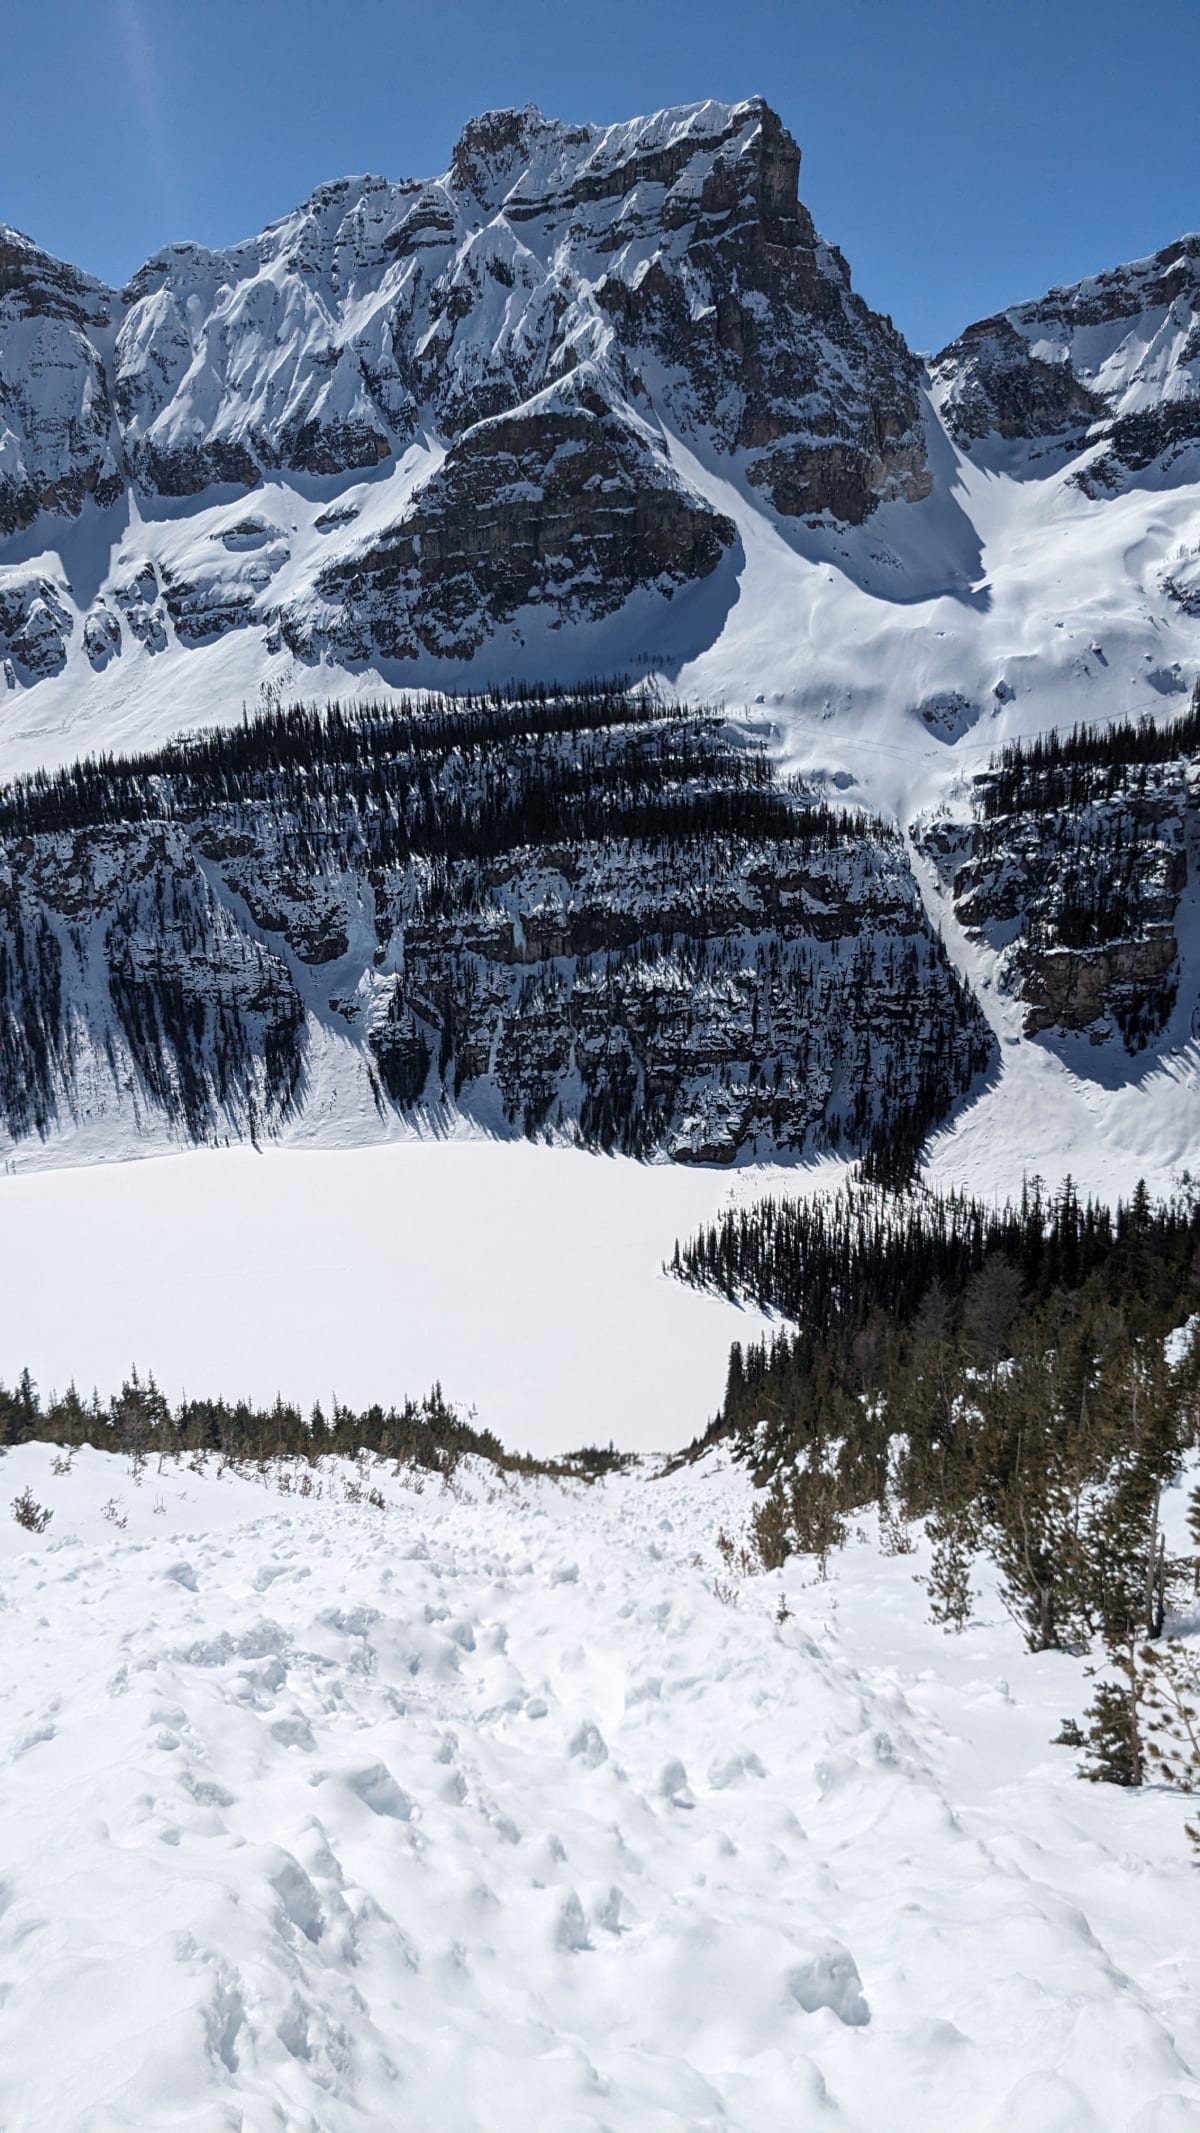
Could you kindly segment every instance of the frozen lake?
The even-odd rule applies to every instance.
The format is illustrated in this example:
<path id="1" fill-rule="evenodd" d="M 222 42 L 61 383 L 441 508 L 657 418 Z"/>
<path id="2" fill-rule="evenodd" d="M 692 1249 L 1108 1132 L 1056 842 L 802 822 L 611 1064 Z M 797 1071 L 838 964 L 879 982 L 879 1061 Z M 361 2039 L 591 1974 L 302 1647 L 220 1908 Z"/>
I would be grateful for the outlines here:
<path id="1" fill-rule="evenodd" d="M 762 1192 L 771 1176 L 651 1166 L 536 1145 L 467 1139 L 332 1150 L 204 1150 L 138 1161 L 0 1177 L 0 1377 L 10 1382 L 27 1366 L 42 1388 L 113 1391 L 132 1365 L 154 1373 L 165 1392 L 325 1401 L 390 1403 L 437 1381 L 511 1447 L 544 1453 L 611 1438 L 624 1449 L 676 1448 L 702 1429 L 721 1399 L 730 1341 L 760 1331 L 757 1317 L 685 1289 L 659 1271 L 673 1245 L 737 1193 Z"/>

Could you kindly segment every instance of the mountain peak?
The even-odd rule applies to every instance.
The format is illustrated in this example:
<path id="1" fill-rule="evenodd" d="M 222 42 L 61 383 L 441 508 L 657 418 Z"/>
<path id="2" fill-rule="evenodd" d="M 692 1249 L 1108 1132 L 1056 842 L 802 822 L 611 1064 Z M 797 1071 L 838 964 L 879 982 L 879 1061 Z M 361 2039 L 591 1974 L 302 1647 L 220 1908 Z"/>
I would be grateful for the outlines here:
<path id="1" fill-rule="evenodd" d="M 1079 484 L 1093 493 L 1106 493 L 1157 461 L 1165 471 L 1200 444 L 1200 235 L 1187 234 L 1151 254 L 1060 286 L 970 326 L 932 363 L 934 391 L 948 426 L 961 444 L 971 447 L 989 437 L 1083 449 L 1089 456 L 1076 474 Z"/>

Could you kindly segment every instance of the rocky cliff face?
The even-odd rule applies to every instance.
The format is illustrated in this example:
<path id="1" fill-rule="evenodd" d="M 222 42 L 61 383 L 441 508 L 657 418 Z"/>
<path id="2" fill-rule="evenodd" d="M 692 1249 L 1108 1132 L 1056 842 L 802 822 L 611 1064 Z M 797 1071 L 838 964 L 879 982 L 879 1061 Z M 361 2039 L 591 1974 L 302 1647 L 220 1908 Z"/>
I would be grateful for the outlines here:
<path id="1" fill-rule="evenodd" d="M 1101 572 L 1127 592 L 1117 657 L 1140 686 L 1191 681 L 1200 576 L 1183 484 L 1200 481 L 1200 238 L 968 327 L 927 373 L 888 320 L 869 309 L 799 198 L 800 149 L 768 104 L 694 104 L 607 127 L 556 122 L 531 109 L 490 112 L 467 125 L 443 174 L 430 180 L 340 179 L 254 238 L 221 250 L 173 244 L 115 291 L 0 228 L 0 713 L 41 692 L 11 734 L 139 732 L 148 739 L 271 686 L 344 689 L 355 671 L 433 686 L 644 671 L 693 689 L 787 696 L 806 717 L 885 698 L 954 745 L 981 705 L 1027 695 L 1006 669 L 1038 659 L 1074 688 L 1087 678 L 1065 608 L 1088 609 Z M 1111 514 L 1111 543 L 1088 581 L 1043 568 L 1057 516 L 1134 484 L 1175 491 L 1179 508 L 1146 516 L 1145 545 Z M 954 449 L 997 458 L 1023 489 L 998 520 L 980 484 L 951 477 Z M 919 645 L 906 620 L 924 602 L 931 627 Z M 1037 571 L 1037 628 L 1029 630 L 1029 571 Z M 931 604 L 948 596 L 954 627 Z"/>
<path id="2" fill-rule="evenodd" d="M 990 435 L 1012 440 L 1059 440 L 1086 454 L 1077 479 L 1094 494 L 1103 494 L 1157 462 L 1166 473 L 1200 443 L 1200 235 L 1189 235 L 1155 254 L 1012 308 L 971 327 L 935 359 L 932 370 L 935 396 L 952 435 L 969 447 Z"/>
<path id="3" fill-rule="evenodd" d="M 1026 1004 L 1025 1034 L 1086 1035 L 1093 1046 L 1118 1045 L 1135 1055 L 1160 1036 L 1176 1009 L 1180 983 L 1180 916 L 1200 847 L 1200 691 L 1190 713 L 1172 722 L 1077 732 L 1005 751 L 999 762 L 976 780 L 968 819 L 933 821 L 920 834 L 951 891 L 958 920 L 1000 952 L 1001 982 Z"/>
<path id="4" fill-rule="evenodd" d="M 488 113 L 465 129 L 445 175 L 422 185 L 355 179 L 327 187 L 255 242 L 218 255 L 180 246 L 151 261 L 122 295 L 113 394 L 131 467 L 142 485 L 169 494 L 190 493 L 213 481 L 252 484 L 266 467 L 329 475 L 370 467 L 411 443 L 423 422 L 456 440 L 479 422 L 521 409 L 536 423 L 545 390 L 587 362 L 615 417 L 662 402 L 682 428 L 747 456 L 751 478 L 781 510 L 863 518 L 885 493 L 924 494 L 928 486 L 917 401 L 920 370 L 894 330 L 853 295 L 844 260 L 819 240 L 797 194 L 799 151 L 773 111 L 755 99 L 737 107 L 707 104 L 607 128 L 563 125 L 532 109 Z"/>
<path id="5" fill-rule="evenodd" d="M 90 765 L 8 792 L 0 809 L 0 1115 L 12 1140 L 110 1117 L 195 1139 L 270 1133 L 316 1100 L 436 1116 L 463 1109 L 504 1132 L 561 1134 L 598 1146 L 717 1162 L 752 1152 L 917 1143 L 991 1060 L 991 1037 L 928 924 L 900 838 L 879 822 L 831 811 L 731 745 L 712 716 L 662 716 L 619 696 L 322 718 L 296 711 L 131 764 Z"/>
<path id="6" fill-rule="evenodd" d="M 102 504 L 113 501 L 122 487 L 121 445 L 115 430 L 104 355 L 115 306 L 114 294 L 97 281 L 52 258 L 18 233 L 0 225 L 0 535 L 9 534 L 32 521 L 42 511 L 76 514 L 88 495 Z"/>
<path id="7" fill-rule="evenodd" d="M 496 626 L 527 608 L 549 616 L 553 628 L 616 611 L 639 587 L 666 594 L 710 574 L 737 536 L 731 520 L 709 508 L 675 476 L 658 435 L 632 414 L 615 410 L 588 364 L 514 413 L 484 419 L 465 432 L 401 518 L 370 544 L 318 573 L 313 589 L 280 613 L 280 636 L 305 658 L 327 649 L 342 659 L 413 658 L 420 652 L 467 661 Z"/>

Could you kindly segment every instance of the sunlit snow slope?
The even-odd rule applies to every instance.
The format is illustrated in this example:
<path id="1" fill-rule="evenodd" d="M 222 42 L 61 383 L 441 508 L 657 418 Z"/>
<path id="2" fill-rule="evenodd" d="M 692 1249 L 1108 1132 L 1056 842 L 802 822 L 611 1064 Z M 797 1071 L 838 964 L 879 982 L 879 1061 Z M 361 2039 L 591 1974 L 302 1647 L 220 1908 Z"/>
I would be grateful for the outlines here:
<path id="1" fill-rule="evenodd" d="M 377 1469 L 382 1510 L 346 1498 L 364 1477 L 326 1462 L 305 1501 L 270 1468 L 257 1482 L 173 1464 L 134 1481 L 118 1459 L 82 1451 L 65 1477 L 32 1445 L 2 1461 L 6 1494 L 27 1483 L 55 1515 L 42 1541 L 0 1526 L 5 1634 L 0 1665 L 0 1975 L 5 1993 L 0 2122 L 33 2133 L 111 2133 L 131 2127 L 320 2133 L 384 2126 L 475 2133 L 783 2133 L 819 2125 L 835 2133 L 1182 2133 L 1200 2120 L 1200 2034 L 1194 1985 L 1194 1896 L 1178 1796 L 1081 1784 L 1054 1733 L 1088 1697 L 1082 1662 L 1058 1653 L 1030 1657 L 988 1588 L 961 1638 L 926 1625 L 921 1555 L 889 1559 L 860 1543 L 836 1559 L 827 1585 L 803 1569 L 745 1581 L 722 1566 L 717 1531 L 738 1535 L 749 1508 L 742 1479 L 713 1462 L 665 1481 L 643 1471 L 593 1488 L 496 1483 L 474 1468 L 449 1492 Z"/>

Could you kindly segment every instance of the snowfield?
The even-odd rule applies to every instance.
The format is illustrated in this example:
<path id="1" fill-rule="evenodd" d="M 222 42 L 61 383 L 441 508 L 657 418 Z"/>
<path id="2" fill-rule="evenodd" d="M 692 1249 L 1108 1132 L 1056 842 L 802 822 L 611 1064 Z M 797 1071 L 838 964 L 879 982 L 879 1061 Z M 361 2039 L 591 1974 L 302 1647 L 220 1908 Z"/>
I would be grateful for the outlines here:
<path id="1" fill-rule="evenodd" d="M 1061 469 L 1050 474 L 1026 448 L 1009 447 L 1006 462 L 982 464 L 953 445 L 930 405 L 925 415 L 937 486 L 922 504 L 883 503 L 862 527 L 810 527 L 767 510 L 739 465 L 663 429 L 663 444 L 680 479 L 736 525 L 743 561 L 681 590 L 670 603 L 640 591 L 603 622 L 567 629 L 528 608 L 468 662 L 425 659 L 346 664 L 269 650 L 258 626 L 194 646 L 181 642 L 164 614 L 161 645 L 127 639 L 122 655 L 82 680 L 74 663 L 31 683 L 0 671 L 0 775 L 66 764 L 92 751 L 137 751 L 195 729 L 236 722 L 272 691 L 284 700 L 384 700 L 422 689 L 467 689 L 524 678 L 576 683 L 599 674 L 624 674 L 682 700 L 723 704 L 793 767 L 839 779 L 852 800 L 906 821 L 979 769 L 1002 743 L 1060 726 L 1181 710 L 1200 662 L 1200 619 L 1167 587 L 1184 585 L 1200 550 L 1200 445 L 1163 476 L 1096 503 Z M 253 590 L 263 556 L 226 547 L 246 518 L 245 495 L 180 503 L 130 494 L 111 512 L 86 506 L 78 521 L 46 516 L 0 550 L 0 590 L 35 571 L 57 586 L 110 590 L 146 563 L 194 577 L 220 555 L 234 591 Z M 272 474 L 254 493 L 256 515 L 286 538 L 291 560 L 270 583 L 270 601 L 301 597 L 315 570 L 350 555 L 396 520 L 440 461 L 441 447 L 429 442 L 368 480 L 321 484 L 318 497 Z M 327 530 L 331 500 L 353 516 Z"/>
<path id="2" fill-rule="evenodd" d="M 350 2133 L 382 2127 L 464 2133 L 788 2133 L 815 2126 L 847 2133 L 1181 2133 L 1200 2124 L 1200 2008 L 1195 1991 L 1195 1892 L 1177 1796 L 1083 1785 L 1053 1735 L 1088 1699 L 1081 1660 L 1029 1655 L 989 1589 L 959 1638 L 926 1625 L 920 1554 L 888 1559 L 868 1540 L 848 1547 L 823 1585 L 800 1559 L 775 1576 L 743 1578 L 723 1566 L 715 1539 L 745 1528 L 747 1485 L 719 1456 L 664 1480 L 650 1468 L 594 1486 L 502 1481 L 472 1461 L 452 1486 L 325 1462 L 302 1498 L 296 1472 L 248 1477 L 78 1453 L 64 1475 L 48 1446 L 24 1446 L 1 1460 L 0 1851 L 0 2123 L 11 2133 L 195 2128 L 197 2133 Z M 55 1514 L 44 1538 L 21 1534 L 6 1506 L 26 1483 Z"/>

